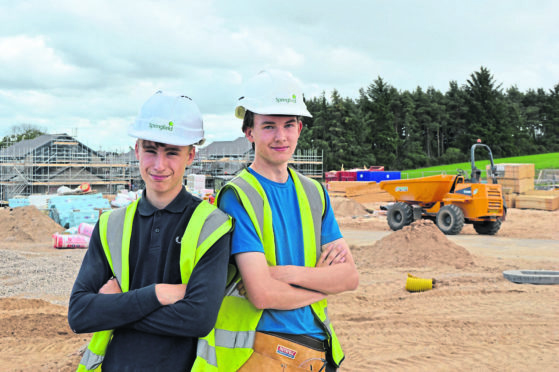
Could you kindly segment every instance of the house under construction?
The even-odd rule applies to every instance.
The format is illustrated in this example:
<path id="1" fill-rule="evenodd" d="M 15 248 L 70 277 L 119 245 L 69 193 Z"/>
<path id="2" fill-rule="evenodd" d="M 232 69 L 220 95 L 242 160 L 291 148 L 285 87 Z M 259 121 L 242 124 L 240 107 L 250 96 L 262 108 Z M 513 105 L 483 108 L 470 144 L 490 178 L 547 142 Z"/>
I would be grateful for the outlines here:
<path id="1" fill-rule="evenodd" d="M 131 176 L 130 171 L 131 167 L 130 160 L 124 155 L 106 154 L 95 151 L 66 134 L 45 134 L 33 139 L 21 141 L 0 150 L 0 199 L 5 201 L 16 196 L 24 196 L 34 194 L 55 194 L 60 186 L 75 188 L 84 183 L 89 183 L 96 191 L 104 193 L 115 193 L 118 188 L 123 188 L 130 184 Z"/>
<path id="2" fill-rule="evenodd" d="M 206 177 L 206 188 L 219 189 L 222 184 L 232 178 L 251 163 L 254 159 L 254 152 L 252 148 L 252 144 L 244 137 L 240 137 L 233 141 L 216 141 L 198 151 L 195 159 L 191 167 L 187 170 L 187 174 L 204 174 Z M 319 155 L 317 150 L 297 150 L 290 161 L 289 164 L 292 168 L 309 177 L 317 179 L 323 178 L 323 155 L 321 151 Z"/>
<path id="3" fill-rule="evenodd" d="M 125 154 L 103 153 L 92 149 L 67 134 L 45 134 L 33 139 L 21 141 L 0 150 L 0 202 L 19 196 L 27 196 L 33 194 L 55 194 L 62 185 L 73 189 L 86 182 L 97 192 L 105 194 L 116 194 L 119 189 L 130 188 L 140 189 L 144 187 L 133 150 Z M 185 173 L 185 180 L 188 174 L 205 174 L 207 188 L 211 189 L 218 188 L 252 162 L 254 155 L 250 142 L 244 137 L 240 137 L 233 141 L 218 141 L 199 149 L 192 165 Z M 323 178 L 323 155 L 316 150 L 302 151 L 298 150 L 290 162 L 291 166 L 303 174 L 315 178 Z"/>

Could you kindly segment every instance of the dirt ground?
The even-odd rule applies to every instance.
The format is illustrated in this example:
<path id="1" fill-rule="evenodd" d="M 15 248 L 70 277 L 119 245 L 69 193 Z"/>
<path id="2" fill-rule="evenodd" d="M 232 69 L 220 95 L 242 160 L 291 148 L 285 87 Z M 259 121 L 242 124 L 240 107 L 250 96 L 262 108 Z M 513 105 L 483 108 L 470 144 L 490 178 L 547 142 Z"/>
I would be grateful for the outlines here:
<path id="1" fill-rule="evenodd" d="M 419 221 L 399 232 L 391 232 L 378 205 L 357 205 L 346 200 L 332 200 L 343 233 L 350 245 L 360 273 L 360 285 L 356 291 L 335 296 L 329 300 L 329 313 L 346 354 L 342 371 L 433 371 L 466 370 L 559 371 L 559 285 L 515 284 L 503 279 L 502 271 L 512 269 L 536 269 L 559 270 L 559 212 L 512 209 L 497 236 L 478 236 L 469 225 L 459 236 L 445 237 L 428 221 Z M 91 335 L 76 335 L 68 328 L 66 315 L 68 297 L 84 253 L 82 249 L 53 249 L 49 236 L 60 229 L 32 210 L 16 211 L 0 210 L 0 371 L 74 371 L 80 358 L 79 353 Z M 436 278 L 435 288 L 424 292 L 405 291 L 407 273 L 423 278 Z"/>

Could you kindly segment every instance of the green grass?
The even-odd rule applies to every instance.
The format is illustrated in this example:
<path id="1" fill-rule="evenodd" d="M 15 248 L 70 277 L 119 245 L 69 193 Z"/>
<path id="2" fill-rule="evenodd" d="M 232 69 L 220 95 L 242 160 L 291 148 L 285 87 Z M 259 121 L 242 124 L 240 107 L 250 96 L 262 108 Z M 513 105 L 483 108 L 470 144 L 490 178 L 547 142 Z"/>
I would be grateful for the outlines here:
<path id="1" fill-rule="evenodd" d="M 543 169 L 559 169 L 559 153 L 549 153 L 543 154 L 495 159 L 494 160 L 494 164 L 507 163 L 531 163 L 535 164 L 536 174 Z M 415 178 L 441 174 L 456 174 L 457 169 L 463 169 L 469 176 L 471 172 L 471 162 L 466 162 L 462 163 L 458 163 L 418 169 L 412 170 L 402 170 L 402 178 Z M 475 163 L 476 167 L 482 171 L 482 177 L 486 176 L 485 172 L 486 166 L 490 163 L 488 158 L 477 155 Z"/>

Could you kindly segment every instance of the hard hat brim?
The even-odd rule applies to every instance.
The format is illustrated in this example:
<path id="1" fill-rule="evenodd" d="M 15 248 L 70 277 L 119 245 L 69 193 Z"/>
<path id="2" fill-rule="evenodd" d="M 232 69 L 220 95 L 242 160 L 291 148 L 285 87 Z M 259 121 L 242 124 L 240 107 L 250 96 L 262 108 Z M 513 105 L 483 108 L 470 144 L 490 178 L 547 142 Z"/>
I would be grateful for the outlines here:
<path id="1" fill-rule="evenodd" d="M 309 111 L 306 108 L 298 107 L 295 111 L 293 107 L 287 107 L 284 109 L 276 107 L 261 107 L 254 109 L 249 108 L 251 107 L 240 106 L 235 107 L 235 116 L 240 119 L 244 119 L 244 116 L 247 110 L 260 115 L 282 115 L 303 116 L 313 118 Z"/>
<path id="2" fill-rule="evenodd" d="M 205 138 L 200 136 L 192 137 L 185 140 L 179 136 L 175 136 L 171 137 L 167 135 L 160 135 L 151 131 L 146 131 L 138 130 L 133 128 L 129 128 L 128 133 L 129 136 L 148 141 L 150 141 L 176 146 L 187 146 L 194 145 L 201 146 L 205 142 Z"/>

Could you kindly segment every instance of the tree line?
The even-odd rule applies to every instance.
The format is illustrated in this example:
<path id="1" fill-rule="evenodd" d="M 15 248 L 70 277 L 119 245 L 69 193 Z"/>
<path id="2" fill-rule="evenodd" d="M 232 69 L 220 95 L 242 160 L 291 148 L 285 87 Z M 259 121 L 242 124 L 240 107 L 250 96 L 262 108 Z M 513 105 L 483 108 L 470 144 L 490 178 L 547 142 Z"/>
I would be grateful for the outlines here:
<path id="1" fill-rule="evenodd" d="M 358 99 L 342 98 L 335 89 L 328 100 L 325 94 L 306 100 L 307 107 L 314 117 L 303 118 L 304 128 L 299 140 L 299 149 L 313 149 L 324 150 L 324 170 L 339 170 L 342 166 L 346 169 L 375 165 L 384 165 L 386 170 L 401 170 L 468 161 L 471 145 L 480 139 L 492 149 L 493 155 L 497 158 L 559 151 L 559 83 L 550 90 L 539 89 L 522 92 L 514 86 L 505 90 L 496 82 L 488 69 L 482 66 L 460 87 L 455 80 L 450 82 L 448 90 L 443 93 L 431 87 L 425 90 L 418 86 L 414 91 L 399 91 L 379 77 L 365 89 L 360 89 Z"/>
<path id="2" fill-rule="evenodd" d="M 10 134 L 5 136 L 0 139 L 0 148 L 8 147 L 15 143 L 25 140 L 32 139 L 44 134 L 46 134 L 46 129 L 40 127 L 33 124 L 24 123 L 19 125 L 13 125 L 10 129 Z"/>

